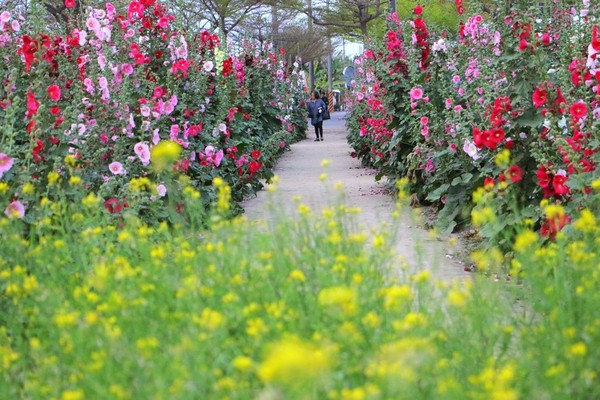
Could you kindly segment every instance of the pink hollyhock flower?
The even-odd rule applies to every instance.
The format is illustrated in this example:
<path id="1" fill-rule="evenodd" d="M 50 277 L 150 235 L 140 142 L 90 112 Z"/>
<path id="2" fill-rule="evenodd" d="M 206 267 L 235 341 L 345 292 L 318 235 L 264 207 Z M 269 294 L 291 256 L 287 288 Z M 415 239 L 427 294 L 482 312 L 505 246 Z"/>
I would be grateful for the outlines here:
<path id="1" fill-rule="evenodd" d="M 124 75 L 128 76 L 132 74 L 134 70 L 132 65 L 127 63 L 125 63 L 121 65 L 121 71 L 122 71 Z"/>
<path id="2" fill-rule="evenodd" d="M 134 151 L 144 166 L 147 166 L 150 162 L 150 150 L 148 145 L 144 143 L 140 142 L 141 143 L 137 143 L 134 147 Z"/>
<path id="3" fill-rule="evenodd" d="M 109 164 L 109 170 L 115 175 L 124 175 L 125 173 L 125 171 L 122 164 L 119 162 L 116 161 Z"/>
<path id="4" fill-rule="evenodd" d="M 2 11 L 4 12 L 0 13 L 0 22 L 4 23 L 8 22 L 11 18 L 11 16 L 10 12 L 6 11 Z"/>
<path id="5" fill-rule="evenodd" d="M 55 84 L 53 84 L 48 87 L 47 92 L 50 99 L 54 101 L 59 101 L 61 97 L 61 90 L 59 86 Z"/>
<path id="6" fill-rule="evenodd" d="M 13 158 L 4 153 L 0 153 L 0 178 L 2 177 L 5 172 L 9 171 L 12 167 L 14 162 Z"/>
<path id="7" fill-rule="evenodd" d="M 19 201 L 12 201 L 7 207 L 4 212 L 5 215 L 10 218 L 23 218 L 25 214 L 25 208 L 23 204 Z"/>
<path id="8" fill-rule="evenodd" d="M 465 140 L 463 147 L 463 151 L 468 155 L 474 160 L 476 160 L 480 158 L 477 147 L 474 143 L 469 141 L 470 140 Z"/>
<path id="9" fill-rule="evenodd" d="M 160 197 L 164 197 L 166 195 L 167 191 L 167 189 L 165 185 L 163 184 L 159 184 L 156 188 L 157 192 Z"/>
<path id="10" fill-rule="evenodd" d="M 423 98 L 423 92 L 422 88 L 418 87 L 417 87 L 410 89 L 410 99 L 413 100 L 419 100 Z"/>
<path id="11" fill-rule="evenodd" d="M 96 31 L 99 30 L 100 26 L 100 22 L 95 18 L 93 17 L 89 17 L 86 22 L 86 28 L 92 31 Z"/>
<path id="12" fill-rule="evenodd" d="M 208 60 L 204 62 L 203 66 L 203 70 L 206 72 L 210 72 L 212 71 L 214 67 L 214 63 L 212 61 Z"/>

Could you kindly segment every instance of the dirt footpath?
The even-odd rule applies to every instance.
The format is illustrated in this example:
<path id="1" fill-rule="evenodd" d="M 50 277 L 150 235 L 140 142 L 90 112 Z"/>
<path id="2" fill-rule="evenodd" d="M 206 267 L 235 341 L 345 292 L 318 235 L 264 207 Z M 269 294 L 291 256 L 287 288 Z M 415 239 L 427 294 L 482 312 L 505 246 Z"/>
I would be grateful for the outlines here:
<path id="1" fill-rule="evenodd" d="M 241 203 L 249 220 L 270 219 L 273 208 L 291 212 L 297 208 L 298 202 L 293 199 L 301 195 L 302 202 L 318 213 L 338 195 L 339 191 L 334 189 L 335 183 L 343 185 L 345 196 L 345 204 L 350 207 L 359 207 L 362 211 L 357 216 L 357 222 L 363 230 L 371 232 L 371 228 L 394 224 L 398 233 L 393 239 L 399 258 L 398 262 L 399 268 L 406 262 L 410 272 L 428 269 L 432 271 L 432 277 L 445 281 L 467 278 L 470 274 L 464 271 L 464 264 L 459 258 L 460 247 L 450 245 L 447 240 L 431 238 L 428 232 L 421 228 L 419 221 L 410 216 L 410 210 L 403 212 L 400 218 L 393 219 L 391 216 L 395 209 L 395 202 L 386 189 L 384 182 L 375 182 L 375 171 L 362 167 L 358 160 L 349 156 L 352 150 L 347 141 L 343 118 L 344 114 L 337 111 L 324 125 L 324 142 L 314 142 L 314 133 L 310 124 L 306 139 L 291 146 L 291 150 L 280 159 L 275 169 L 275 173 L 280 179 L 275 193 L 259 192 L 257 196 Z M 324 159 L 330 163 L 326 166 L 321 165 Z M 322 173 L 326 173 L 326 177 L 322 182 Z"/>

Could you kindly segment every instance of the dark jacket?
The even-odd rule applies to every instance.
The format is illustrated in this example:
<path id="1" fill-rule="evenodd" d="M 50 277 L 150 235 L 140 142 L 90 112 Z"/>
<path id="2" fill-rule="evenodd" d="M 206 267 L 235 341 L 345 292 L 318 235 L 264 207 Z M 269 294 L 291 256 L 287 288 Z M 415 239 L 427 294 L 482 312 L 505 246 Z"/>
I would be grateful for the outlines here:
<path id="1" fill-rule="evenodd" d="M 318 123 L 323 122 L 323 112 L 327 106 L 323 100 L 319 98 L 315 100 L 309 100 L 307 103 L 308 115 L 311 120 L 311 125 L 315 125 Z"/>

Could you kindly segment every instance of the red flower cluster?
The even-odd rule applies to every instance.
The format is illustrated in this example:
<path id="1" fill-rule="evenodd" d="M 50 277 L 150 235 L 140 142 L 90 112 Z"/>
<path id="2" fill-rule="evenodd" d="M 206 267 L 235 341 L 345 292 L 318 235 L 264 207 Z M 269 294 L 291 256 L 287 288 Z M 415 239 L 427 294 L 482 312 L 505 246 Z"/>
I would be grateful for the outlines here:
<path id="1" fill-rule="evenodd" d="M 200 40 L 200 47 L 203 49 L 207 48 L 211 50 L 212 50 L 219 45 L 219 39 L 218 35 L 214 34 L 212 34 L 209 32 L 205 30 L 199 34 Z"/>
<path id="2" fill-rule="evenodd" d="M 473 141 L 477 148 L 481 149 L 481 148 L 485 147 L 491 150 L 495 149 L 505 138 L 505 134 L 504 130 L 500 127 L 482 131 L 476 127 L 473 130 Z"/>
<path id="3" fill-rule="evenodd" d="M 561 89 L 557 87 L 552 101 L 549 104 L 549 90 L 553 90 L 554 86 L 552 82 L 542 82 L 537 86 L 532 95 L 532 100 L 535 108 L 544 107 L 541 111 L 544 117 L 549 112 L 560 114 L 565 114 L 567 101 L 563 95 Z M 549 107 L 545 107 L 547 103 Z"/>
<path id="4" fill-rule="evenodd" d="M 546 166 L 543 165 L 538 168 L 536 175 L 538 180 L 538 185 L 543 188 L 544 192 L 544 197 L 549 197 L 551 196 L 559 198 L 561 196 L 570 194 L 570 190 L 566 183 L 568 180 L 568 176 L 561 174 L 555 174 L 549 169 L 550 165 Z"/>
<path id="5" fill-rule="evenodd" d="M 223 65 L 222 74 L 223 77 L 226 77 L 232 74 L 233 72 L 233 61 L 231 57 L 229 57 L 223 61 Z"/>
<path id="6" fill-rule="evenodd" d="M 425 21 L 421 18 L 418 17 L 414 19 L 414 25 L 416 41 L 416 46 L 421 49 L 421 58 L 419 66 L 422 71 L 426 70 L 429 64 L 429 58 L 430 50 L 428 41 L 429 33 Z"/>

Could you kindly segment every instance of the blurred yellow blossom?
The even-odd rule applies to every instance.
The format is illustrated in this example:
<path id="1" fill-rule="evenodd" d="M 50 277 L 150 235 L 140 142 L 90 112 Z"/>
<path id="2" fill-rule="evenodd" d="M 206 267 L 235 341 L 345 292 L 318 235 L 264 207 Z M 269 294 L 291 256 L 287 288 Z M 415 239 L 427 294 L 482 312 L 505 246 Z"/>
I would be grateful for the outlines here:
<path id="1" fill-rule="evenodd" d="M 521 253 L 526 252 L 530 249 L 532 245 L 536 243 L 538 239 L 538 234 L 530 230 L 526 230 L 519 233 L 516 237 L 514 247 L 513 245 L 515 251 Z"/>
<path id="2" fill-rule="evenodd" d="M 321 381 L 326 381 L 326 374 L 330 369 L 332 364 L 330 355 L 325 349 L 319 348 L 308 342 L 293 338 L 289 338 L 269 345 L 264 359 L 258 369 L 258 376 L 263 382 L 283 387 L 289 390 L 300 390 L 305 387 L 315 386 Z"/>
<path id="3" fill-rule="evenodd" d="M 358 307 L 355 289 L 343 286 L 336 286 L 323 289 L 319 292 L 318 299 L 318 303 L 326 308 L 340 313 L 345 316 L 350 316 L 356 314 Z"/>
<path id="4" fill-rule="evenodd" d="M 164 170 L 177 161 L 180 155 L 182 150 L 181 146 L 177 143 L 172 141 L 161 141 L 155 146 L 151 150 L 151 159 L 152 165 L 154 169 L 160 171 Z"/>
<path id="5" fill-rule="evenodd" d="M 577 230 L 584 232 L 593 232 L 596 228 L 596 220 L 594 214 L 588 209 L 583 209 L 580 214 L 579 218 L 575 221 L 574 225 Z"/>

